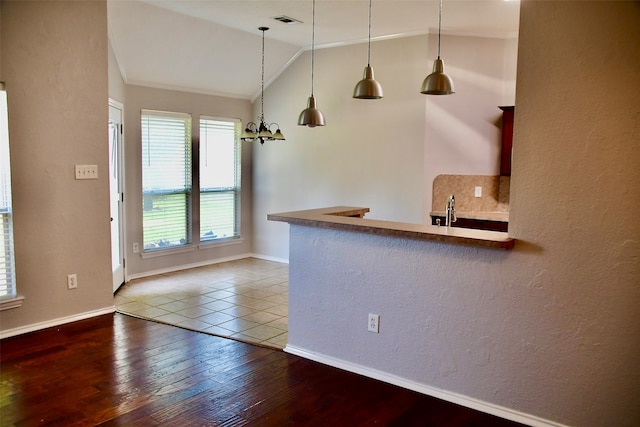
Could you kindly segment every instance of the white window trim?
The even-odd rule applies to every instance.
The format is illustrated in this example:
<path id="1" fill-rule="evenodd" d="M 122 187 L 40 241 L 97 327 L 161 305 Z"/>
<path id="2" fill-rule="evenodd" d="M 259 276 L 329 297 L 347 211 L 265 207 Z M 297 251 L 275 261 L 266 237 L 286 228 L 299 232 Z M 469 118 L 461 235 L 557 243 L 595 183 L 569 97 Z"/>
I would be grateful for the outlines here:
<path id="1" fill-rule="evenodd" d="M 2 221 L 3 225 L 1 231 L 3 245 L 2 254 L 3 265 L 2 272 L 3 276 L 8 275 L 9 279 L 7 282 L 6 293 L 0 297 L 1 304 L 0 309 L 21 307 L 23 298 L 17 296 L 17 281 L 15 267 L 15 248 L 14 244 L 12 203 L 11 184 L 8 118 L 8 102 L 4 82 L 0 82 L 0 91 L 1 95 L 0 104 L 0 131 L 1 135 L 0 144 L 0 162 L 2 162 L 2 176 L 0 176 L 0 189 L 3 199 L 0 208 L 2 212 Z"/>
<path id="2" fill-rule="evenodd" d="M 242 172 L 242 142 L 237 134 L 235 142 L 238 156 L 238 163 L 236 166 L 236 171 L 238 174 L 238 180 L 234 186 L 234 190 L 237 203 L 237 208 L 235 212 L 236 216 L 234 225 L 237 232 L 235 235 L 221 238 L 209 239 L 202 240 L 201 229 L 194 230 L 194 236 L 197 232 L 198 239 L 197 243 L 200 248 L 206 248 L 218 246 L 223 246 L 229 244 L 235 244 L 243 242 L 241 205 L 242 193 L 242 180 L 241 176 Z M 241 131 L 242 127 L 242 121 L 236 118 L 222 117 L 218 116 L 200 115 L 198 122 L 198 148 L 200 151 L 202 142 L 200 140 L 202 132 L 201 127 L 202 121 L 219 121 L 231 123 L 241 128 L 236 131 Z M 199 184 L 194 186 L 198 191 L 198 200 L 201 204 L 201 195 L 209 192 L 202 192 Z M 198 217 L 200 219 L 202 215 L 199 208 Z"/>
<path id="3" fill-rule="evenodd" d="M 0 311 L 8 310 L 9 309 L 20 308 L 22 305 L 24 301 L 24 297 L 20 296 L 17 297 L 0 301 Z"/>
<path id="4" fill-rule="evenodd" d="M 151 258 L 185 252 L 193 251 L 195 247 L 193 243 L 191 233 L 191 221 L 187 220 L 187 239 L 191 240 L 179 245 L 172 245 L 165 248 L 161 247 L 157 248 L 146 248 L 144 241 L 144 230 L 143 233 L 143 245 L 141 253 L 141 258 Z M 191 144 L 193 129 L 193 122 L 191 114 L 179 112 L 163 111 L 148 109 L 141 109 L 141 119 L 146 115 L 154 117 L 165 117 L 171 119 L 187 120 L 190 126 L 189 129 L 190 136 L 188 144 Z M 192 209 L 189 204 L 193 203 L 193 182 L 189 182 L 190 192 L 188 204 L 187 209 Z M 191 157 L 189 166 L 191 170 L 191 174 L 193 170 L 193 158 Z M 140 142 L 144 145 L 144 140 Z M 144 190 L 142 196 L 144 199 Z"/>

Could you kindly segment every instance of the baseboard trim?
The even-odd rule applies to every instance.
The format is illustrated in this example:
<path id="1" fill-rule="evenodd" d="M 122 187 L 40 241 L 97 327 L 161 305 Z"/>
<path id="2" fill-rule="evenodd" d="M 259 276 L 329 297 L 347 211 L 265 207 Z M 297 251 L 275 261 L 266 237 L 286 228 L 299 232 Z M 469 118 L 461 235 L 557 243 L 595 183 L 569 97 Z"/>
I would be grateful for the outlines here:
<path id="1" fill-rule="evenodd" d="M 115 306 L 111 306 L 100 309 L 81 313 L 70 316 L 55 319 L 43 322 L 28 325 L 7 330 L 0 331 L 0 339 L 8 338 L 14 336 L 20 335 L 31 332 L 57 326 L 106 314 L 114 313 L 116 311 Z"/>
<path id="2" fill-rule="evenodd" d="M 287 264 L 289 264 L 289 259 L 274 257 L 264 255 L 260 254 L 253 253 L 249 256 L 259 259 L 263 260 L 272 261 Z"/>
<path id="3" fill-rule="evenodd" d="M 253 258 L 284 263 L 288 264 L 289 260 L 252 253 L 243 254 L 199 262 L 160 269 L 142 272 L 143 273 L 130 274 L 126 276 L 125 282 L 128 282 L 132 280 L 148 277 L 156 275 L 170 273 L 183 270 L 211 265 L 248 258 Z"/>
<path id="4" fill-rule="evenodd" d="M 364 366 L 294 346 L 288 344 L 284 349 L 285 352 L 324 364 L 411 390 L 466 407 L 534 427 L 567 427 L 567 426 L 524 413 L 466 396 L 433 387 L 391 374 Z"/>
<path id="5" fill-rule="evenodd" d="M 211 265 L 248 258 L 254 255 L 246 253 L 243 254 L 210 260 L 203 261 L 195 263 L 187 264 L 160 269 L 148 271 L 140 273 L 128 275 L 126 278 L 126 282 L 136 279 L 138 279 L 156 275 L 170 273 L 183 270 Z"/>

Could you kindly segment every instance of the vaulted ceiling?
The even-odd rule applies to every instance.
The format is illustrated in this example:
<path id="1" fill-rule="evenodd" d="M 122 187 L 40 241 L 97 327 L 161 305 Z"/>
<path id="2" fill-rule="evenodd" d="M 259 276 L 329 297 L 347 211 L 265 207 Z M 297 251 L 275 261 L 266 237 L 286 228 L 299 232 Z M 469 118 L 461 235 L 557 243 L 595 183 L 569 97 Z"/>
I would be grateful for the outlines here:
<path id="1" fill-rule="evenodd" d="M 108 0 L 109 38 L 125 83 L 249 99 L 255 98 L 260 93 L 262 33 L 257 28 L 264 25 L 270 28 L 265 34 L 265 85 L 278 76 L 299 54 L 311 48 L 312 26 L 312 0 L 273 1 L 269 0 Z M 443 0 L 442 33 L 491 37 L 517 37 L 520 2 L 500 0 Z M 438 32 L 439 0 L 372 0 L 371 40 Z M 369 0 L 316 0 L 315 31 L 315 49 L 327 47 L 366 42 L 368 35 Z M 301 22 L 288 24 L 273 19 L 282 15 Z M 363 47 L 363 64 L 366 59 L 366 49 Z"/>

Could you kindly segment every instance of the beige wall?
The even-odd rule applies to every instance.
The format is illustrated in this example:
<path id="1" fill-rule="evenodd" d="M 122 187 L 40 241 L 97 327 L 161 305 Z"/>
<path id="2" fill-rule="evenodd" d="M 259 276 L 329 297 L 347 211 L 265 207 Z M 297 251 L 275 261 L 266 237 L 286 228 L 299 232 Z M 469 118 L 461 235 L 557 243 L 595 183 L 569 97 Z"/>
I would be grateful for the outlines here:
<path id="1" fill-rule="evenodd" d="M 113 306 L 111 283 L 108 181 L 107 100 L 107 30 L 106 3 L 102 1 L 80 2 L 10 2 L 2 2 L 1 43 L 2 70 L 0 78 L 5 81 L 8 93 L 17 281 L 18 294 L 26 299 L 22 307 L 0 312 L 1 331 L 23 328 L 103 310 L 111 310 Z M 99 180 L 74 180 L 74 164 L 94 164 L 98 166 Z M 67 290 L 67 274 L 77 273 L 78 289 Z"/>
<path id="2" fill-rule="evenodd" d="M 636 2 L 540 2 L 522 2 L 511 196 L 510 233 L 522 241 L 520 247 L 525 256 L 516 264 L 509 266 L 510 271 L 526 268 L 528 279 L 520 284 L 528 289 L 530 303 L 542 308 L 536 312 L 524 309 L 519 330 L 526 331 L 526 325 L 535 325 L 533 330 L 521 334 L 521 343 L 545 362 L 545 379 L 556 386 L 548 390 L 544 411 L 551 417 L 576 426 L 627 425 L 640 425 L 640 371 L 637 366 L 640 349 L 640 323 L 638 319 L 640 304 L 640 223 L 636 215 L 640 208 L 640 90 L 640 4 Z"/>

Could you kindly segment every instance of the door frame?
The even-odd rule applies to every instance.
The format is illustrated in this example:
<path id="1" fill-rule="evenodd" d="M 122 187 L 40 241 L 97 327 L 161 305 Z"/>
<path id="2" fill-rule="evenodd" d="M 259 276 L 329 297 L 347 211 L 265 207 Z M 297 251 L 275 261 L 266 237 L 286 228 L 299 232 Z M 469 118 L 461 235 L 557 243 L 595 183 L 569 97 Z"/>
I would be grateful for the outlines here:
<path id="1" fill-rule="evenodd" d="M 126 234 L 125 207 L 125 202 L 123 194 L 125 186 L 124 161 L 123 148 L 124 150 L 124 104 L 109 97 L 109 120 L 111 120 L 111 107 L 120 111 L 120 115 L 119 122 L 121 126 L 117 143 L 117 157 L 119 192 L 121 195 L 119 210 L 119 218 L 120 222 L 119 233 L 120 252 L 122 257 L 122 283 L 116 284 L 115 279 L 112 278 L 114 294 L 120 286 L 127 281 L 126 250 L 126 243 L 125 238 Z M 111 173 L 111 152 L 109 152 L 109 173 Z M 111 208 L 111 188 L 109 188 L 110 199 L 110 210 Z M 111 261 L 113 267 L 113 259 Z"/>

